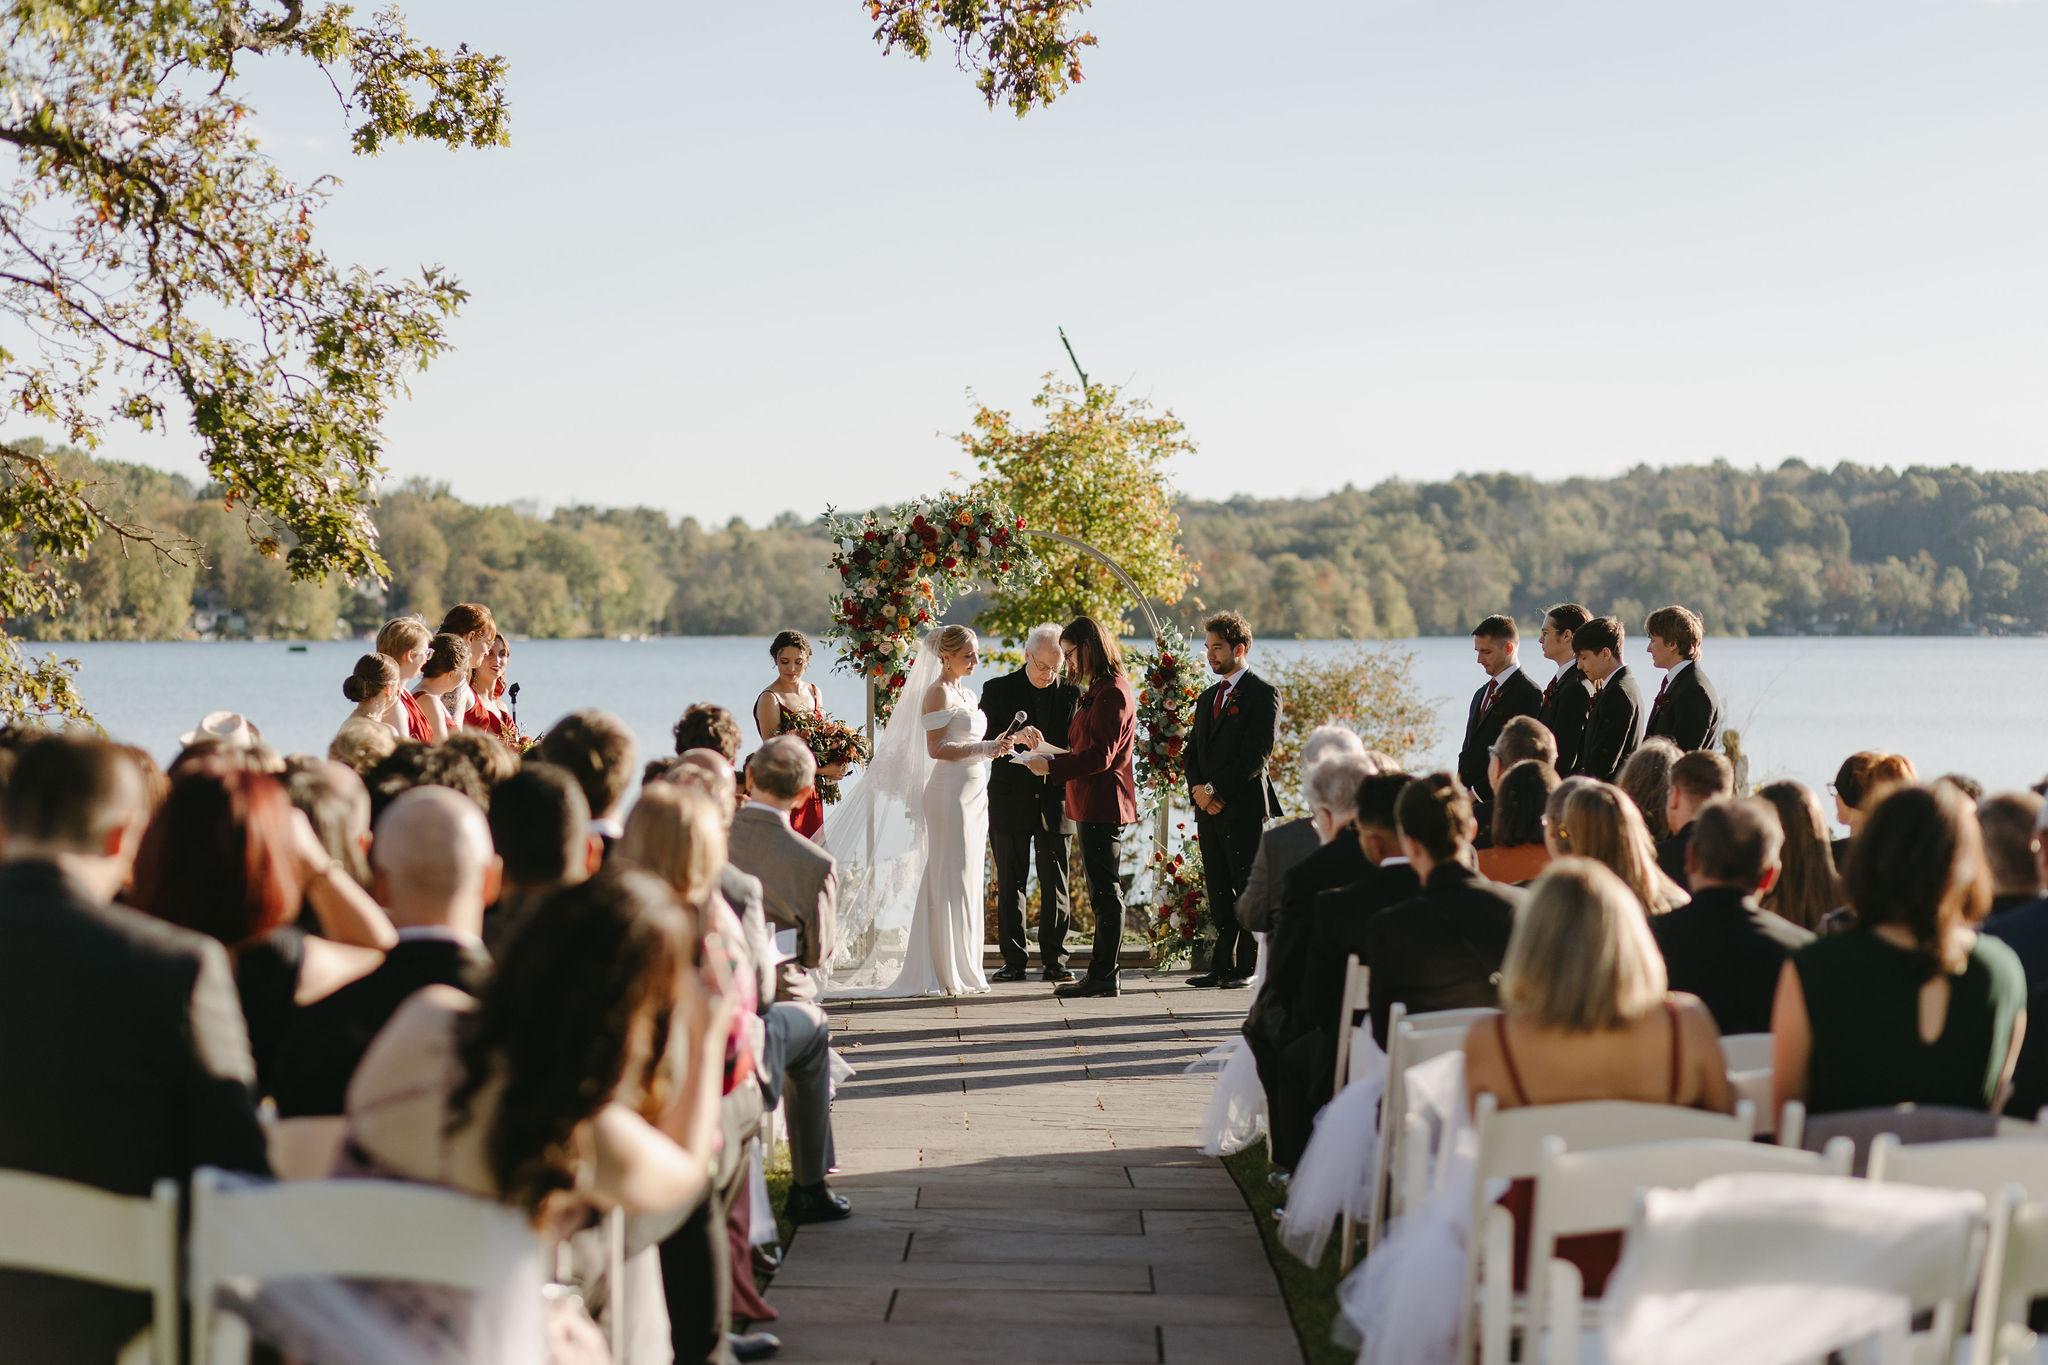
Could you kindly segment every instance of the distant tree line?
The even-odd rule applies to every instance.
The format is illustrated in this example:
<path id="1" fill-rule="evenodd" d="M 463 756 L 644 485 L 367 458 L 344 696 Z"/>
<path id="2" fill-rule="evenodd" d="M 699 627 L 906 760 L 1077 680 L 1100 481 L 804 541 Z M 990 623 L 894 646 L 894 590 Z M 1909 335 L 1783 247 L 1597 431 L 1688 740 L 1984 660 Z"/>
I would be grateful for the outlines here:
<path id="1" fill-rule="evenodd" d="M 1552 482 L 1505 474 L 1344 489 L 1323 497 L 1179 503 L 1182 546 L 1199 567 L 1196 589 L 1174 611 L 1190 627 L 1215 606 L 1243 610 L 1265 636 L 1373 638 L 1465 633 L 1480 616 L 1503 608 L 1530 622 L 1551 602 L 1571 598 L 1634 623 L 1655 606 L 1678 600 L 1701 612 L 1713 634 L 2048 632 L 2048 473 L 1812 466 L 1791 460 L 1769 472 L 1715 464 Z M 67 475 L 97 483 L 99 498 L 204 546 L 202 562 L 177 567 L 103 537 L 76 567 L 77 598 L 64 616 L 9 623 L 23 637 L 49 639 L 158 639 L 202 636 L 324 638 L 369 631 L 389 616 L 413 611 L 433 619 L 456 600 L 487 601 L 508 631 L 537 637 L 763 633 L 780 627 L 823 628 L 830 585 L 826 542 L 817 522 L 788 512 L 765 527 L 709 525 L 646 508 L 563 507 L 545 516 L 530 508 L 473 505 L 419 480 L 386 492 L 375 516 L 392 579 L 383 588 L 292 581 L 214 490 L 169 473 L 53 451 Z"/>

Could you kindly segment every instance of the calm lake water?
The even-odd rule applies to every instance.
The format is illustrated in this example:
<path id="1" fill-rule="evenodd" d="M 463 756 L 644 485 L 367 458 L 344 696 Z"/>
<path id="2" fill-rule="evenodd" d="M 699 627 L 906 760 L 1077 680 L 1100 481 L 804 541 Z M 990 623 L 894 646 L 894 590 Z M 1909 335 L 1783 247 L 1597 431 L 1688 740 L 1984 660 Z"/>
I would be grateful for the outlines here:
<path id="1" fill-rule="evenodd" d="M 2048 639 L 1890 638 L 1767 638 L 1710 640 L 1702 658 L 1723 696 L 1730 724 L 1742 730 L 1755 783 L 1788 776 L 1821 788 L 1846 754 L 1862 747 L 1903 751 L 1928 777 L 1951 771 L 1972 774 L 1992 789 L 2027 786 L 2048 772 L 2048 735 L 2037 722 L 2041 680 L 2048 675 Z M 85 698 L 110 733 L 168 758 L 202 715 L 215 709 L 244 712 L 281 750 L 321 752 L 350 708 L 339 688 L 364 642 L 314 643 L 298 654 L 279 642 L 94 643 L 50 648 L 81 661 Z M 627 641 L 515 641 L 510 676 L 521 684 L 520 720 L 530 732 L 579 705 L 602 705 L 628 721 L 646 756 L 671 750 L 670 728 L 685 704 L 713 700 L 744 714 L 773 673 L 764 636 Z M 1389 644 L 1414 653 L 1416 685 L 1437 704 L 1441 723 L 1434 761 L 1454 756 L 1469 695 L 1482 680 L 1468 640 L 1431 638 Z M 857 720 L 865 714 L 860 684 L 823 666 L 813 672 L 832 711 Z M 1344 645 L 1289 641 L 1256 644 L 1252 660 L 1328 651 Z M 1629 656 L 1647 700 L 1658 679 L 1632 638 Z M 1539 683 L 1552 672 L 1530 643 L 1524 662 Z"/>

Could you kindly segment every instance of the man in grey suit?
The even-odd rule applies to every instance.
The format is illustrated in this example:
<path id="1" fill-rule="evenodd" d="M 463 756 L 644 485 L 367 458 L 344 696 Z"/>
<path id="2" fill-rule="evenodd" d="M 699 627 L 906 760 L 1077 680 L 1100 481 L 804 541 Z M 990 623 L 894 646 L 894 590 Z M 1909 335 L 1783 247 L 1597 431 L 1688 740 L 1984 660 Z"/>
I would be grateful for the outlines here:
<path id="1" fill-rule="evenodd" d="M 1246 930 L 1270 935 L 1274 929 L 1274 917 L 1279 908 L 1286 877 L 1292 869 L 1322 845 L 1311 816 L 1304 816 L 1265 828 L 1254 858 L 1246 887 L 1238 896 L 1237 918 Z M 1304 739 L 1299 756 L 1299 772 L 1302 789 L 1305 793 L 1308 773 L 1324 756 L 1337 752 L 1364 753 L 1364 745 L 1355 732 L 1343 725 L 1329 724 L 1316 728 Z"/>
<path id="2" fill-rule="evenodd" d="M 185 1179 L 198 1165 L 267 1173 L 265 1147 L 253 1100 L 254 1067 L 227 954 L 216 941 L 112 903 L 130 873 L 148 812 L 140 777 L 128 758 L 101 740 L 65 736 L 35 739 L 21 749 L 0 809 L 0 1039 L 0 1167 L 51 1176 L 130 1196 L 146 1195 L 159 1178 Z M 0 1275 L 0 1355 L 44 1365 L 111 1361 L 151 1319 L 148 1297 L 89 1284 L 10 1271 Z"/>
<path id="3" fill-rule="evenodd" d="M 796 933 L 794 957 L 781 964 L 776 999 L 816 1001 L 819 989 L 811 971 L 829 961 L 835 946 L 836 872 L 834 858 L 819 845 L 793 831 L 789 814 L 813 790 L 816 764 L 807 746 L 793 735 L 773 737 L 752 755 L 746 769 L 749 798 L 735 816 L 729 836 L 730 863 L 761 881 L 764 913 L 779 929 Z"/>

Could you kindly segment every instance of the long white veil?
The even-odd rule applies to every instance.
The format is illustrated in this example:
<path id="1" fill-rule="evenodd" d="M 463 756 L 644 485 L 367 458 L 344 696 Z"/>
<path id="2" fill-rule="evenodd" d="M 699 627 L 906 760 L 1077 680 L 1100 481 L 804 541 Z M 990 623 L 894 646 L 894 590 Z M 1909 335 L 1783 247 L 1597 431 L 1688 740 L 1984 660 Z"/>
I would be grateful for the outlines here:
<path id="1" fill-rule="evenodd" d="M 826 993 L 839 996 L 876 992 L 894 982 L 902 969 L 926 854 L 926 832 L 922 804 L 924 790 L 934 768 L 921 718 L 921 699 L 942 677 L 942 663 L 928 635 L 918 648 L 915 661 L 887 724 L 876 738 L 870 762 L 860 780 L 834 808 L 824 824 L 821 841 L 838 862 L 836 951 L 820 971 Z"/>

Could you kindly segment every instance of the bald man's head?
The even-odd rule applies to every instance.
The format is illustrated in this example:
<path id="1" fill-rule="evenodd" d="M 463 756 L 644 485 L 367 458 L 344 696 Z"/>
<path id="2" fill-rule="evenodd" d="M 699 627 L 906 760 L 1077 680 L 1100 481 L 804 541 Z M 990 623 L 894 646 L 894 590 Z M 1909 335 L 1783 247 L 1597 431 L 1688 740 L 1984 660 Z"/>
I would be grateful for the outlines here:
<path id="1" fill-rule="evenodd" d="M 481 930 L 484 910 L 499 894 L 502 866 L 493 849 L 488 823 L 481 809 L 469 798 L 446 787 L 424 786 L 402 793 L 387 807 L 377 822 L 371 858 L 378 896 L 399 928 L 443 925 L 477 935 Z"/>

